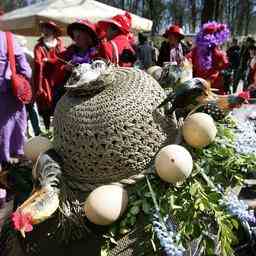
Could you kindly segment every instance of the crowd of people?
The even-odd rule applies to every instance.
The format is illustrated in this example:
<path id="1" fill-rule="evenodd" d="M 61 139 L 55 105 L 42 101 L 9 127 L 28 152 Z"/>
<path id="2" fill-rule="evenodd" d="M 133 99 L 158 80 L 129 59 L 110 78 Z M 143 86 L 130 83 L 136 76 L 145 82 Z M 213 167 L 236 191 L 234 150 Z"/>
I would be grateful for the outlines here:
<path id="1" fill-rule="evenodd" d="M 7 165 L 17 162 L 23 153 L 23 147 L 27 130 L 27 112 L 32 124 L 34 135 L 38 135 L 42 133 L 40 125 L 39 116 L 41 117 L 46 131 L 50 129 L 54 109 L 58 101 L 65 92 L 64 86 L 71 74 L 74 67 L 84 63 L 90 63 L 97 58 L 102 58 L 121 67 L 135 67 L 145 70 L 154 65 L 164 66 L 167 62 L 181 67 L 185 59 L 189 60 L 193 65 L 193 75 L 210 81 L 212 87 L 216 89 L 218 94 L 224 94 L 228 92 L 224 80 L 223 71 L 228 70 L 233 74 L 234 83 L 236 86 L 241 79 L 245 81 L 245 88 L 251 89 L 256 87 L 256 47 L 255 40 L 249 37 L 243 46 L 239 47 L 237 40 L 234 40 L 232 46 L 228 49 L 227 54 L 220 48 L 229 39 L 229 31 L 226 25 L 213 22 L 205 23 L 197 35 L 193 46 L 183 43 L 185 35 L 182 29 L 175 24 L 167 28 L 163 36 L 165 38 L 159 50 L 154 45 L 145 34 L 139 33 L 137 44 L 131 30 L 132 17 L 128 12 L 122 15 L 117 15 L 107 20 L 103 20 L 94 24 L 87 20 L 78 20 L 67 27 L 67 34 L 72 40 L 72 45 L 65 47 L 62 38 L 62 31 L 54 22 L 50 21 L 40 23 L 41 36 L 34 49 L 34 54 L 28 51 L 25 45 L 24 38 L 16 38 L 13 48 L 15 55 L 17 71 L 25 77 L 31 84 L 33 96 L 31 103 L 25 105 L 16 98 L 12 92 L 10 63 L 7 52 L 6 33 L 0 31 L 0 157 L 0 170 Z"/>

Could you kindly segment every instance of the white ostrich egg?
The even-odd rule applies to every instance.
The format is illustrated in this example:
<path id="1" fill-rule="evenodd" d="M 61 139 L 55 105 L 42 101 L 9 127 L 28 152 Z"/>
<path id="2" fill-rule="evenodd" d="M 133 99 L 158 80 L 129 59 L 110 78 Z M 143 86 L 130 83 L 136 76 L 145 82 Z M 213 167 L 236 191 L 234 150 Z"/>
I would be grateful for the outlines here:
<path id="1" fill-rule="evenodd" d="M 84 208 L 86 217 L 93 223 L 99 225 L 109 225 L 113 223 L 119 219 L 125 211 L 127 207 L 128 203 L 128 195 L 127 191 L 123 188 L 117 185 L 105 185 L 99 187 L 91 192 L 86 200 Z"/>
<path id="2" fill-rule="evenodd" d="M 185 119 L 184 124 L 182 128 L 182 132 L 184 139 L 187 143 L 193 147 L 198 148 L 202 148 L 206 146 L 207 146 L 214 141 L 217 133 L 217 129 L 214 121 L 212 117 L 209 115 L 205 113 L 199 113 L 201 112 L 193 114 L 192 115 Z"/>
<path id="3" fill-rule="evenodd" d="M 188 178 L 191 173 L 193 168 L 193 162 L 192 157 L 188 150 L 182 146 L 174 144 L 165 147 L 160 150 L 156 156 L 155 163 L 155 165 L 157 173 L 161 179 L 167 182 L 174 184 L 180 183 L 186 180 L 187 176 Z"/>
<path id="4" fill-rule="evenodd" d="M 35 136 L 27 141 L 24 146 L 24 154 L 26 158 L 35 162 L 40 154 L 45 152 L 51 148 L 52 148 L 52 144 L 50 140 L 47 138 L 40 136 Z"/>

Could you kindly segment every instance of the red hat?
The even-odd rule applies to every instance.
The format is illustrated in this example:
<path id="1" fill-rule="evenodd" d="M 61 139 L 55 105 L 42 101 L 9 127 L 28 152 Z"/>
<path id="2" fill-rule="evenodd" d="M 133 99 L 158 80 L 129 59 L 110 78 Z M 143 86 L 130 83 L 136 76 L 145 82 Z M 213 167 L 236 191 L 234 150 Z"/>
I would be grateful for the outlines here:
<path id="1" fill-rule="evenodd" d="M 216 32 L 218 28 L 217 24 L 213 23 L 209 23 L 211 24 L 206 24 L 206 26 L 204 26 L 203 31 L 205 34 L 211 34 Z"/>
<path id="2" fill-rule="evenodd" d="M 0 16 L 4 15 L 5 14 L 4 10 L 0 7 Z"/>
<path id="3" fill-rule="evenodd" d="M 86 19 L 80 19 L 82 20 L 77 20 L 77 21 L 68 25 L 67 29 L 67 33 L 72 39 L 73 37 L 73 32 L 75 29 L 86 30 L 90 35 L 93 39 L 95 44 L 97 44 L 98 40 L 97 32 L 96 31 L 96 25 L 92 23 Z"/>
<path id="4" fill-rule="evenodd" d="M 126 34 L 130 32 L 132 19 L 131 15 L 127 12 L 126 11 L 124 15 L 117 15 L 111 18 L 111 19 L 99 21 L 98 23 L 102 28 L 104 30 L 110 25 L 108 24 L 113 24 L 117 26 L 124 34 Z"/>
<path id="5" fill-rule="evenodd" d="M 170 34 L 174 34 L 181 38 L 184 38 L 185 34 L 184 36 L 184 31 L 179 26 L 175 25 L 171 25 L 165 32 L 163 35 L 163 37 L 168 38 L 169 33 Z"/>
<path id="6" fill-rule="evenodd" d="M 103 39 L 107 37 L 106 29 L 104 29 L 98 22 L 96 25 L 96 29 L 97 35 L 99 39 Z"/>
<path id="7" fill-rule="evenodd" d="M 57 36 L 60 36 L 62 34 L 61 30 L 57 25 L 55 22 L 51 21 L 41 21 L 40 24 L 41 27 L 45 26 L 46 27 L 52 28 L 55 32 Z"/>

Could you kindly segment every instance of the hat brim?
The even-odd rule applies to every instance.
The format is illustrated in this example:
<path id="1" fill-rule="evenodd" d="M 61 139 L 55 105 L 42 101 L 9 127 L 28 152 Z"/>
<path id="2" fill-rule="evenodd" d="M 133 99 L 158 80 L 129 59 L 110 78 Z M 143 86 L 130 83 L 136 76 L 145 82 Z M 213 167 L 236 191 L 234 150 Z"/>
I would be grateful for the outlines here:
<path id="1" fill-rule="evenodd" d="M 107 29 L 108 26 L 112 24 L 113 25 L 117 26 L 120 31 L 125 34 L 127 34 L 130 32 L 126 30 L 120 25 L 121 24 L 111 19 L 105 19 L 107 20 L 102 20 L 98 22 L 99 26 L 101 26 L 104 30 Z"/>
<path id="2" fill-rule="evenodd" d="M 56 32 L 54 33 L 58 36 L 61 36 L 62 34 L 62 32 L 60 28 L 56 25 L 54 25 L 48 22 L 40 22 L 40 27 L 44 27 L 43 26 L 51 28 Z"/>
<path id="3" fill-rule="evenodd" d="M 182 34 L 175 32 L 170 32 L 166 31 L 162 36 L 165 38 L 168 38 L 169 34 L 173 34 L 181 39 L 182 39 L 186 36 L 183 34 Z"/>
<path id="4" fill-rule="evenodd" d="M 67 27 L 67 33 L 73 40 L 73 32 L 75 29 L 84 30 L 91 36 L 94 41 L 95 46 L 97 44 L 99 39 L 98 40 L 98 36 L 97 34 L 93 29 L 86 25 L 81 23 L 76 22 L 71 24 Z"/>

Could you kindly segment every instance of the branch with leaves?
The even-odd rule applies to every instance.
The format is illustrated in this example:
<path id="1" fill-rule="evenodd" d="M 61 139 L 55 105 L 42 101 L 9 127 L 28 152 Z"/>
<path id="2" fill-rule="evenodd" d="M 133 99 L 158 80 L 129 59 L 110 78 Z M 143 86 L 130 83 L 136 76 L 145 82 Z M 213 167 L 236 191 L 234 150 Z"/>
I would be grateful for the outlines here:
<path id="1" fill-rule="evenodd" d="M 224 123 L 218 123 L 218 137 L 215 143 L 204 149 L 193 149 L 186 146 L 192 154 L 195 162 L 193 172 L 189 179 L 183 184 L 179 186 L 172 186 L 162 181 L 155 175 L 151 175 L 145 180 L 138 183 L 131 194 L 129 200 L 130 204 L 126 214 L 120 221 L 112 226 L 110 232 L 110 236 L 113 243 L 118 234 L 126 234 L 135 227 L 139 214 L 143 212 L 146 225 L 152 227 L 146 230 L 154 233 L 156 223 L 158 226 L 157 232 L 158 237 L 167 231 L 165 216 L 171 216 L 176 224 L 176 232 L 182 243 L 182 247 L 179 247 L 179 241 L 175 241 L 170 238 L 164 242 L 164 246 L 169 240 L 169 244 L 165 249 L 170 247 L 170 242 L 176 249 L 178 256 L 184 246 L 187 250 L 194 241 L 198 242 L 196 250 L 206 255 L 212 255 L 215 253 L 225 256 L 232 256 L 234 246 L 239 243 L 238 230 L 241 225 L 241 220 L 245 217 L 252 217 L 243 203 L 234 198 L 229 197 L 231 189 L 242 184 L 244 175 L 248 172 L 256 169 L 256 157 L 252 155 L 247 155 L 237 154 L 234 145 L 234 136 L 233 129 L 235 125 L 231 120 L 226 119 Z M 153 240 L 152 250 L 159 251 L 159 241 Z M 152 217 L 154 213 L 155 218 L 152 224 Z M 106 244 L 111 248 L 111 242 Z M 159 227 L 162 231 L 159 233 Z"/>

